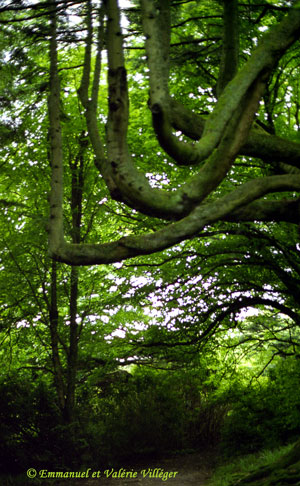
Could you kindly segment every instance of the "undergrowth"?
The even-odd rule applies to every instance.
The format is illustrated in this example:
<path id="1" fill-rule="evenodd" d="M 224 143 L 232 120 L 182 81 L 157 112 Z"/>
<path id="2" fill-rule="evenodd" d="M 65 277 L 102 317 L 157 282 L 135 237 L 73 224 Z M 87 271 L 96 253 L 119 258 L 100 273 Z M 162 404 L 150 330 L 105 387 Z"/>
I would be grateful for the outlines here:
<path id="1" fill-rule="evenodd" d="M 290 444 L 273 450 L 263 450 L 257 453 L 248 454 L 248 455 L 236 458 L 231 461 L 226 463 L 223 461 L 216 469 L 207 486 L 227 486 L 243 478 L 257 469 L 263 466 L 266 466 L 278 460 L 283 454 L 289 452 L 294 444 Z"/>

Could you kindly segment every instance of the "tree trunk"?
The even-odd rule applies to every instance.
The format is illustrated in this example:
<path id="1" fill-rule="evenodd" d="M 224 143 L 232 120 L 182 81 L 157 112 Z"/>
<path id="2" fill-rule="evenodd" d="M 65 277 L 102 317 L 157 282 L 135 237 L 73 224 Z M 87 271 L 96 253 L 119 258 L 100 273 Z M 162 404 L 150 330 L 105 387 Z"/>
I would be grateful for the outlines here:
<path id="1" fill-rule="evenodd" d="M 74 418 L 75 398 L 77 365 L 78 347 L 78 337 L 77 310 L 78 286 L 78 269 L 73 266 L 71 270 L 70 299 L 70 321 L 69 344 L 68 356 L 67 379 L 67 389 L 65 409 L 65 419 L 67 423 L 71 423 Z"/>
<path id="2" fill-rule="evenodd" d="M 65 419 L 67 423 L 73 423 L 74 417 L 76 384 L 77 362 L 78 356 L 79 328 L 77 320 L 78 314 L 79 271 L 77 267 L 72 267 L 70 277 L 69 311 L 70 315 L 69 344 L 67 363 L 67 374 L 65 414 Z M 84 164 L 84 153 L 86 146 L 83 132 L 79 138 L 79 152 L 75 160 L 72 160 L 72 154 L 70 154 L 70 159 L 69 164 L 71 172 L 72 181 L 71 186 L 71 202 L 72 224 L 72 230 L 71 235 L 72 239 L 72 243 L 77 244 L 81 242 L 82 203 L 84 180 L 83 174 Z"/>
<path id="3" fill-rule="evenodd" d="M 60 359 L 58 343 L 59 343 L 58 328 L 59 316 L 57 298 L 57 264 L 53 260 L 52 264 L 51 277 L 51 297 L 49 314 L 49 318 L 51 341 L 52 361 L 53 365 L 54 377 L 54 382 L 58 399 L 58 404 L 62 414 L 65 407 L 65 387 L 64 380 L 63 371 Z"/>

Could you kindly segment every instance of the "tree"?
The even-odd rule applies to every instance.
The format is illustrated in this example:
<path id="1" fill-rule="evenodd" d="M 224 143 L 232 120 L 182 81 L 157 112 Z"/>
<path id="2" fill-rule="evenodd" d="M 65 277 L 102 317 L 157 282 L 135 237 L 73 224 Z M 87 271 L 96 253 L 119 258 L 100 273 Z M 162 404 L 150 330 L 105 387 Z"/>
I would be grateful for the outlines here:
<path id="1" fill-rule="evenodd" d="M 86 11 L 87 33 L 83 71 L 79 93 L 85 112 L 87 127 L 97 166 L 113 198 L 124 203 L 136 211 L 159 218 L 162 222 L 156 231 L 136 236 L 129 236 L 104 244 L 75 245 L 64 241 L 62 204 L 63 196 L 63 141 L 61 137 L 59 100 L 60 96 L 57 55 L 58 49 L 57 17 L 52 15 L 50 62 L 51 63 L 49 109 L 51 151 L 52 155 L 52 187 L 50 201 L 49 245 L 52 256 L 58 260 L 75 265 L 115 262 L 142 254 L 148 254 L 165 249 L 183 240 L 196 237 L 203 228 L 222 220 L 240 221 L 249 220 L 298 222 L 298 203 L 296 197 L 286 200 L 278 197 L 280 192 L 299 191 L 299 174 L 266 175 L 249 170 L 245 181 L 222 195 L 218 195 L 219 186 L 230 178 L 230 171 L 235 172 L 235 165 L 239 155 L 259 157 L 264 163 L 262 167 L 269 170 L 275 162 L 284 162 L 297 167 L 298 144 L 257 129 L 254 123 L 259 104 L 272 75 L 289 48 L 297 41 L 299 33 L 300 13 L 297 1 L 292 5 L 289 13 L 261 37 L 257 47 L 239 69 L 237 62 L 232 65 L 232 59 L 238 59 L 238 22 L 231 23 L 231 18 L 237 18 L 238 4 L 233 1 L 223 3 L 224 12 L 223 47 L 216 91 L 218 99 L 205 119 L 180 104 L 168 93 L 168 78 L 173 75 L 169 64 L 171 31 L 170 26 L 171 10 L 177 6 L 167 2 L 141 1 L 141 18 L 146 39 L 145 46 L 149 71 L 150 98 L 149 102 L 154 130 L 159 144 L 175 164 L 201 168 L 177 189 L 166 190 L 151 187 L 146 177 L 134 166 L 127 142 L 129 115 L 128 87 L 120 20 L 120 10 L 114 0 L 105 1 L 100 11 L 97 52 L 93 76 L 91 66 L 93 38 L 93 6 L 88 2 Z M 105 140 L 98 134 L 97 115 L 101 52 L 105 41 L 108 55 L 108 114 Z M 196 140 L 192 144 L 173 133 L 174 129 L 181 131 L 183 135 Z M 104 42 L 103 15 L 107 18 L 106 38 Z M 264 197 L 272 193 L 276 195 L 272 199 Z M 189 129 L 192 125 L 194 134 Z"/>
<path id="2" fill-rule="evenodd" d="M 87 270 L 73 267 L 68 268 L 50 260 L 47 254 L 47 243 L 45 238 L 47 186 L 50 167 L 48 157 L 47 146 L 44 142 L 47 132 L 47 122 L 35 108 L 17 121 L 20 125 L 17 149 L 13 143 L 5 153 L 1 177 L 1 191 L 3 195 L 9 188 L 9 196 L 2 200 L 3 210 L 1 214 L 1 298 L 0 307 L 3 356 L 9 354 L 10 360 L 5 366 L 5 374 L 9 375 L 17 370 L 31 370 L 33 375 L 39 376 L 43 373 L 52 379 L 55 389 L 59 420 L 65 425 L 72 424 L 76 417 L 76 393 L 79 377 L 95 365 L 95 361 L 87 367 L 81 351 L 81 338 L 84 334 L 85 347 L 92 337 L 91 313 L 101 329 L 101 310 L 107 297 L 112 280 L 105 282 L 106 270 L 87 276 Z M 81 127 L 73 127 L 65 152 L 68 162 L 64 175 L 70 183 L 65 199 L 65 219 L 67 231 L 73 242 L 84 240 L 91 230 L 91 222 L 99 208 L 95 204 L 94 182 L 95 171 Z M 102 278 L 102 304 L 95 301 L 97 281 Z M 13 178 L 10 171 L 12 162 L 17 168 Z M 24 338 L 23 353 L 17 343 Z M 29 132 L 28 127 L 39 133 L 38 137 Z M 24 161 L 27 155 L 30 159 L 29 167 Z M 108 325 L 105 331 L 108 335 L 112 330 Z M 33 95 L 29 89 L 27 100 Z M 23 130 L 27 132 L 27 139 L 22 134 Z M 99 333 L 103 340 L 103 327 Z M 101 355 L 101 345 L 96 354 Z M 83 189 L 87 189 L 83 200 Z M 82 207 L 86 210 L 83 218 Z"/>
<path id="3" fill-rule="evenodd" d="M 190 314 L 172 315 L 167 326 L 163 316 L 157 316 L 161 323 L 139 334 L 129 333 L 121 354 L 125 359 L 137 352 L 139 360 L 161 365 L 180 364 L 218 331 L 241 325 L 234 319 L 240 310 L 250 305 L 268 306 L 286 314 L 292 321 L 291 328 L 298 324 L 298 303 L 297 225 L 299 221 L 299 94 L 298 90 L 300 2 L 275 2 L 271 4 L 254 0 L 245 5 L 236 1 L 186 2 L 143 0 L 126 10 L 128 24 L 123 35 L 120 26 L 122 10 L 115 0 L 106 0 L 100 4 L 78 1 L 4 4 L 1 35 L 3 78 L 1 138 L 6 145 L 2 150 L 6 177 L 1 202 L 6 214 L 28 209 L 33 184 L 25 177 L 27 161 L 36 161 L 35 176 L 38 181 L 45 161 L 51 160 L 52 182 L 50 198 L 49 247 L 52 259 L 71 264 L 73 306 L 71 310 L 73 351 L 69 363 L 70 401 L 74 395 L 78 330 L 77 323 L 78 265 L 108 264 L 143 255 L 146 263 L 161 267 L 160 258 L 170 261 L 164 287 L 157 284 L 157 290 L 175 293 L 167 304 L 171 310 L 177 295 L 184 307 L 188 302 Z M 97 189 L 81 182 L 72 171 L 81 149 L 95 162 Z M 55 303 L 55 262 L 52 277 L 51 328 L 53 351 L 57 342 L 57 307 Z M 35 202 L 39 216 L 35 220 L 43 233 L 46 196 L 46 185 L 41 188 L 43 203 Z M 15 166 L 18 170 L 12 179 L 28 183 L 18 194 L 10 190 L 10 177 Z M 197 296 L 199 277 L 209 285 L 209 303 L 205 299 L 205 286 L 200 300 Z M 2 296 L 9 296 L 4 315 L 9 316 L 15 302 L 6 288 Z M 117 312 L 121 324 L 127 320 L 125 307 Z M 290 227 L 294 246 L 285 250 Z M 272 287 L 266 299 L 265 284 L 271 280 Z M 148 87 L 150 91 L 149 107 L 153 125 L 148 120 Z M 28 143 L 20 159 L 14 154 Z M 135 260 L 132 268 L 134 273 L 143 260 Z M 96 203 L 93 211 L 87 203 L 90 197 Z M 249 268 L 255 268 L 254 279 L 249 275 Z M 49 57 L 44 47 L 50 41 Z M 81 193 L 83 205 L 75 198 Z M 34 238 L 28 238 L 28 246 L 33 245 Z M 46 120 L 46 100 L 50 116 Z M 185 272 L 185 278 L 178 278 L 179 272 Z M 108 67 L 103 53 L 107 49 Z M 23 272 L 27 262 L 21 258 Z M 257 319 L 256 331 L 262 333 Z M 171 276 L 174 286 L 167 286 Z M 284 302 L 276 302 L 278 294 Z M 178 256 L 183 257 L 178 267 Z"/>
<path id="4" fill-rule="evenodd" d="M 158 254 L 156 258 L 152 256 L 145 256 L 132 263 L 124 263 L 119 273 L 123 281 L 118 290 L 124 296 L 128 291 L 128 286 L 140 277 L 141 283 L 131 290 L 131 302 L 140 308 L 145 307 L 149 315 L 153 314 L 155 322 L 148 335 L 147 346 L 160 352 L 159 345 L 168 348 L 179 346 L 191 347 L 196 353 L 216 336 L 223 348 L 229 343 L 228 332 L 237 331 L 240 337 L 235 341 L 237 345 L 248 342 L 250 346 L 259 346 L 265 341 L 274 342 L 274 352 L 284 355 L 286 346 L 286 352 L 298 354 L 299 298 L 299 266 L 298 233 L 294 225 L 285 224 L 277 225 L 239 224 L 223 223 L 218 230 L 202 232 L 201 237 L 198 241 L 186 242 L 177 248 Z M 246 319 L 243 315 L 249 308 L 257 310 L 257 315 Z M 145 336 L 145 331 L 141 331 L 141 347 Z M 138 344 L 139 340 L 137 333 L 133 338 Z"/>
<path id="5" fill-rule="evenodd" d="M 197 6 L 172 2 L 141 2 L 140 6 L 129 9 L 128 16 L 131 27 L 127 28 L 128 36 L 122 36 L 120 24 L 120 8 L 113 0 L 104 2 L 99 9 L 89 1 L 85 5 L 57 4 L 55 9 L 44 3 L 16 6 L 4 6 L 3 32 L 12 36 L 11 25 L 20 22 L 27 38 L 44 42 L 43 27 L 51 40 L 50 57 L 49 133 L 52 163 L 52 189 L 50 201 L 49 245 L 52 256 L 73 265 L 114 262 L 142 254 L 152 254 L 187 239 L 198 237 L 201 230 L 220 221 L 298 221 L 298 174 L 281 173 L 298 165 L 299 147 L 297 139 L 298 100 L 296 90 L 289 86 L 289 78 L 297 78 L 297 48 L 299 13 L 298 2 L 292 2 L 290 11 L 280 3 L 272 5 L 250 4 L 248 8 L 233 1 L 213 4 L 211 15 L 207 15 L 208 5 L 204 2 Z M 76 96 L 63 70 L 82 66 L 81 80 L 77 88 L 89 138 L 97 167 L 112 199 L 142 214 L 157 218 L 151 232 L 127 236 L 100 244 L 64 243 L 63 228 L 63 186 L 62 173 L 66 135 L 62 129 L 66 119 L 63 109 L 67 97 Z M 154 131 L 159 147 L 168 155 L 162 159 L 142 161 L 133 164 L 140 156 L 128 150 L 134 136 L 129 124 L 135 116 L 133 108 L 129 119 L 130 84 L 135 77 L 143 82 L 149 78 L 150 96 L 149 103 Z M 101 86 L 101 54 L 106 48 L 108 55 L 108 93 L 106 97 Z M 180 181 L 168 190 L 163 189 L 166 174 L 175 175 L 175 166 L 186 166 Z M 145 70 L 144 61 L 137 62 L 135 55 L 124 55 L 131 49 L 145 49 L 149 75 L 136 71 L 138 64 Z M 181 86 L 184 91 L 185 105 L 179 102 L 173 79 L 178 80 L 180 73 L 184 74 Z M 150 163 L 152 175 L 161 172 L 162 184 L 158 187 L 143 174 Z M 68 45 L 68 58 L 81 59 L 82 65 L 64 66 L 67 56 L 62 52 L 61 45 Z M 146 39 L 143 45 L 140 32 L 134 29 L 137 38 L 129 41 L 132 29 L 142 28 Z M 183 69 L 182 59 L 185 54 L 191 58 L 191 69 Z M 278 105 L 283 97 L 286 101 L 283 115 L 279 117 Z M 77 30 L 68 16 L 75 12 L 77 16 Z M 31 56 L 23 51 L 17 54 L 26 63 Z M 207 55 L 210 65 L 204 68 L 203 55 Z M 20 77 L 23 83 L 28 79 L 29 70 Z M 109 98 L 107 113 L 101 101 Z M 211 41 L 216 42 L 215 51 L 211 53 Z M 84 56 L 80 45 L 85 42 Z M 51 27 L 45 26 L 51 16 Z M 253 164 L 253 156 L 261 161 Z M 288 199 L 279 196 L 284 191 Z"/>

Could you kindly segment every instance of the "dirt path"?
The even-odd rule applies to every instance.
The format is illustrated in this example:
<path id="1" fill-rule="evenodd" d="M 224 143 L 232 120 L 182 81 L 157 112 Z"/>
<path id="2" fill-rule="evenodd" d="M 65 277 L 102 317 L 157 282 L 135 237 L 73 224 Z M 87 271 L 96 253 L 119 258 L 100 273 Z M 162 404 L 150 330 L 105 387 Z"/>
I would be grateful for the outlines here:
<path id="1" fill-rule="evenodd" d="M 182 456 L 176 456 L 161 460 L 152 460 L 148 462 L 137 463 L 130 467 L 112 468 L 103 469 L 100 471 L 89 471 L 89 479 L 72 482 L 72 486 L 155 486 L 159 485 L 178 486 L 205 486 L 211 474 L 210 458 L 198 453 L 194 453 Z M 91 477 L 94 472 L 94 478 Z"/>

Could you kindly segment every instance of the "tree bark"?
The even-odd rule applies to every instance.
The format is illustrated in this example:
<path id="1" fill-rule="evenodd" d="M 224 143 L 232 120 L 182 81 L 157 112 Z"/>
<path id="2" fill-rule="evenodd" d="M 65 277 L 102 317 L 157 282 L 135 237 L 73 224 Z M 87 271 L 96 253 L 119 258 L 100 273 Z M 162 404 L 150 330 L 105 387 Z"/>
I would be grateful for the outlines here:
<path id="1" fill-rule="evenodd" d="M 49 249 L 50 253 L 56 253 L 64 243 L 63 216 L 63 151 L 60 120 L 60 83 L 57 64 L 57 23 L 56 12 L 51 13 L 51 24 L 50 28 L 51 32 L 50 49 L 50 92 L 48 102 L 49 119 L 50 149 L 51 179 L 51 190 L 49 198 L 50 212 L 48 232 L 49 230 Z"/>
<path id="2" fill-rule="evenodd" d="M 219 75 L 217 85 L 217 95 L 220 96 L 226 86 L 234 77 L 238 71 L 239 53 L 239 28 L 238 5 L 238 0 L 225 0 L 223 7 L 223 23 L 224 21 L 223 34 L 222 51 Z"/>
<path id="3" fill-rule="evenodd" d="M 162 52 L 158 54 L 159 36 L 169 40 L 169 1 L 165 0 L 161 5 L 153 0 L 143 0 L 144 27 L 147 34 L 147 48 L 150 75 L 151 101 L 154 123 L 160 142 L 173 156 L 174 163 L 195 163 L 202 165 L 197 174 L 176 189 L 168 191 L 153 188 L 144 174 L 135 168 L 127 143 L 129 108 L 127 80 L 120 23 L 120 11 L 116 0 L 106 0 L 107 30 L 109 109 L 107 128 L 107 158 L 104 154 L 101 140 L 97 134 L 97 101 L 95 93 L 90 103 L 88 94 L 91 69 L 92 16 L 88 6 L 88 31 L 84 69 L 80 90 L 82 103 L 86 108 L 87 122 L 98 165 L 112 197 L 143 213 L 171 222 L 153 233 L 127 237 L 105 244 L 86 245 L 78 242 L 66 243 L 63 238 L 62 215 L 62 165 L 61 132 L 56 103 L 59 97 L 59 82 L 57 72 L 57 47 L 55 21 L 52 22 L 52 38 L 50 47 L 51 73 L 51 90 L 49 102 L 49 115 L 51 128 L 52 178 L 52 189 L 50 199 L 49 247 L 51 256 L 55 259 L 73 265 L 86 265 L 116 262 L 139 255 L 152 253 L 163 250 L 186 239 L 197 237 L 204 227 L 221 220 L 257 220 L 257 206 L 262 221 L 271 219 L 278 220 L 274 212 L 277 202 L 263 199 L 268 193 L 286 191 L 300 191 L 300 175 L 265 176 L 234 187 L 231 192 L 219 197 L 214 192 L 228 174 L 238 154 L 249 149 L 248 135 L 257 107 L 270 73 L 286 50 L 299 37 L 300 19 L 300 8 L 293 8 L 285 18 L 268 32 L 240 71 L 226 84 L 214 109 L 202 126 L 199 122 L 196 128 L 202 131 L 201 137 L 194 145 L 178 140 L 171 132 L 171 126 L 178 122 L 179 113 L 184 111 L 183 123 L 187 123 L 188 111 L 181 110 L 180 105 L 170 101 L 167 84 L 168 62 L 168 46 L 163 47 Z M 281 220 L 299 222 L 298 198 L 289 204 L 283 203 L 280 213 Z M 259 139 L 262 148 L 269 138 L 261 139 L 257 133 L 251 131 L 250 151 L 254 150 Z M 100 68 L 94 70 L 93 93 L 97 92 Z M 166 62 L 166 67 L 159 72 L 156 65 L 156 54 Z M 287 212 L 292 206 L 294 210 L 292 216 Z M 276 138 L 277 148 L 281 141 Z M 281 154 L 285 151 L 282 144 Z M 97 58 L 99 62 L 99 46 Z"/>
<path id="4" fill-rule="evenodd" d="M 59 406 L 62 416 L 64 415 L 66 401 L 65 399 L 66 393 L 64 381 L 63 370 L 61 363 L 59 349 L 59 336 L 58 332 L 59 316 L 57 297 L 57 263 L 54 261 L 52 261 L 51 278 L 51 294 L 49 316 L 49 320 L 51 340 L 51 345 L 52 357 L 54 376 L 54 382 L 58 399 Z"/>

